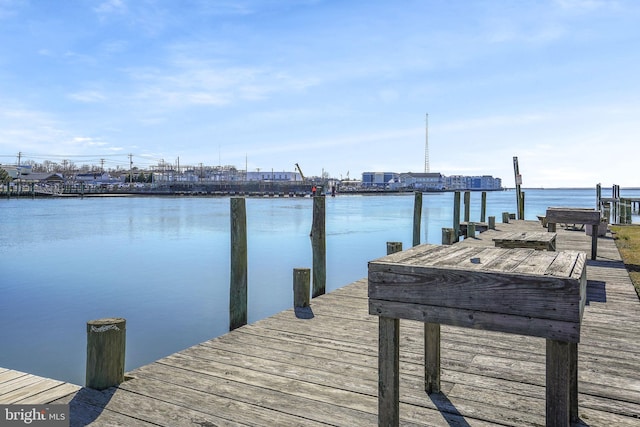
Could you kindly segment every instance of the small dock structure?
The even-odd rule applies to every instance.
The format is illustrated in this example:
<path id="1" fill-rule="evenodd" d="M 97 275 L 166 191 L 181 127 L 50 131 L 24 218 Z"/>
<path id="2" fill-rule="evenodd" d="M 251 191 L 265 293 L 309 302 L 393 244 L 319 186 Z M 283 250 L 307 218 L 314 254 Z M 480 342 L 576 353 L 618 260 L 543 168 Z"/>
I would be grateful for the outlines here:
<path id="1" fill-rule="evenodd" d="M 128 372 L 123 384 L 100 391 L 49 380 L 0 368 L 0 404 L 26 402 L 70 404 L 71 425 L 120 426 L 378 426 L 378 316 L 369 315 L 367 280 L 363 279 L 311 300 L 312 319 L 299 319 L 292 308 Z M 545 426 L 546 338 L 441 324 L 440 349 L 440 393 L 425 393 L 424 322 L 401 319 L 399 331 L 399 426 Z M 577 383 L 578 426 L 640 426 L 640 340 L 640 303 L 610 233 L 600 238 L 596 260 L 586 259 L 586 297 L 578 347 Z M 494 244 L 493 238 L 507 233 L 547 232 L 538 221 L 515 221 L 496 224 L 496 228 L 460 242 L 470 259 Z M 541 251 L 539 256 L 552 257 L 564 250 L 591 252 L 591 237 L 582 232 L 557 228 L 556 251 Z"/>

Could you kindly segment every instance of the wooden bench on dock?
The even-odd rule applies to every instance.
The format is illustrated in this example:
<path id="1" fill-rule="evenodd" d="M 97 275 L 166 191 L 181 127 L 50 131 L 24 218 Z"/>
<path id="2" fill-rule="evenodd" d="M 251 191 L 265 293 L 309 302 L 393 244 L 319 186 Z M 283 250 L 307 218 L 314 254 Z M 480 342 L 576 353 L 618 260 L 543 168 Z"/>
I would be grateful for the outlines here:
<path id="1" fill-rule="evenodd" d="M 556 232 L 556 223 L 575 224 L 581 224 L 590 225 L 592 228 L 592 236 L 591 259 L 596 260 L 597 248 L 598 228 L 601 223 L 601 212 L 597 210 L 585 208 L 561 207 L 551 207 L 547 209 L 546 214 L 547 228 L 549 232 Z"/>
<path id="2" fill-rule="evenodd" d="M 427 393 L 440 392 L 440 324 L 546 338 L 546 426 L 567 426 L 578 417 L 577 363 L 581 324 L 586 298 L 586 255 L 580 252 L 546 252 L 529 249 L 483 248 L 471 255 L 470 248 L 461 245 L 445 246 L 423 245 L 369 262 L 368 287 L 369 313 L 379 316 L 379 385 L 378 400 L 379 425 L 399 425 L 399 318 L 425 322 L 425 389 Z"/>

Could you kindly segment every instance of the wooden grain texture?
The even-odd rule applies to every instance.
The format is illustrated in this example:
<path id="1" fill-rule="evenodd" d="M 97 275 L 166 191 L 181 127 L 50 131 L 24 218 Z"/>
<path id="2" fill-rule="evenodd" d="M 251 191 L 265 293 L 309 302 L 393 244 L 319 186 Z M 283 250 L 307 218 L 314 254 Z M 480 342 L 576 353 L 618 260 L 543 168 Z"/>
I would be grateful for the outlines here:
<path id="1" fill-rule="evenodd" d="M 445 250 L 426 245 L 421 247 L 425 254 L 421 257 L 411 256 L 406 264 L 402 258 L 394 257 L 392 262 L 387 262 L 387 257 L 369 263 L 369 297 L 381 304 L 386 301 L 437 307 L 443 307 L 504 315 L 511 315 L 578 323 L 579 332 L 581 293 L 586 292 L 579 279 L 571 275 L 576 264 L 583 255 L 578 253 L 562 254 L 524 249 L 506 249 L 458 246 L 448 246 Z M 504 261 L 515 258 L 520 262 L 512 266 Z M 432 252 L 437 253 L 436 258 L 428 254 Z M 399 309 L 399 305 L 393 305 L 394 309 Z"/>
<path id="2" fill-rule="evenodd" d="M 325 197 L 316 195 L 313 199 L 312 226 L 311 234 L 312 254 L 312 298 L 325 294 L 326 290 L 326 241 L 325 212 Z"/>
<path id="3" fill-rule="evenodd" d="M 413 225 L 413 231 L 412 246 L 416 246 L 420 244 L 420 235 L 422 218 L 423 192 L 415 192 L 414 199 Z"/>
<path id="4" fill-rule="evenodd" d="M 88 321 L 86 325 L 87 341 L 86 366 L 86 387 L 102 390 L 117 385 L 124 381 L 126 338 L 126 320 L 122 318 L 106 318 Z"/>
<path id="5" fill-rule="evenodd" d="M 122 383 L 120 387 L 99 392 L 83 388 L 77 393 L 64 389 L 62 397 L 55 398 L 56 381 L 48 398 L 37 403 L 71 403 L 71 426 L 257 426 L 294 425 L 375 426 L 378 421 L 378 316 L 368 315 L 368 283 L 364 278 L 313 300 L 314 319 L 298 320 L 292 308 L 129 372 L 134 379 Z M 400 425 L 450 427 L 545 426 L 546 345 L 544 338 L 441 325 L 441 393 L 425 394 L 424 369 L 424 322 L 401 319 L 399 337 Z M 640 419 L 640 371 L 636 368 L 640 355 L 640 341 L 636 339 L 640 322 L 640 304 L 611 237 L 601 237 L 597 261 L 587 260 L 587 296 L 583 314 L 578 357 L 578 426 L 601 427 L 638 427 Z M 483 254 L 493 243 L 491 234 L 543 230 L 539 222 L 515 220 L 457 244 L 468 248 L 469 254 Z M 558 250 L 588 253 L 591 241 L 583 232 L 560 229 L 557 240 Z M 45 382 L 29 379 L 13 382 L 26 374 L 0 368 L 1 404 L 3 395 L 25 387 L 41 387 Z M 503 262 L 503 269 L 518 263 L 513 259 Z"/>
<path id="6" fill-rule="evenodd" d="M 229 330 L 237 328 L 247 323 L 248 280 L 247 239 L 246 208 L 245 198 L 230 198 L 230 218 L 231 260 L 230 275 Z"/>
<path id="7" fill-rule="evenodd" d="M 539 250 L 543 250 L 556 251 L 556 233 L 536 232 L 516 232 L 514 233 L 509 233 L 493 238 L 494 243 L 496 247 L 507 248 L 531 248 Z"/>

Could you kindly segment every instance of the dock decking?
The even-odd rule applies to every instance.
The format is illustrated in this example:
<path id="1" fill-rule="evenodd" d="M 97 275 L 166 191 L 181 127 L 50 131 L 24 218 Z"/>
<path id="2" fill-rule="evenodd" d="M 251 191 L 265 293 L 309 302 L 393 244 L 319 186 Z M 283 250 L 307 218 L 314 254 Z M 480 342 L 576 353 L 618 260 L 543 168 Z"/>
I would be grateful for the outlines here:
<path id="1" fill-rule="evenodd" d="M 315 318 L 307 320 L 297 319 L 291 309 L 190 348 L 129 372 L 132 379 L 115 388 L 101 392 L 61 383 L 39 392 L 26 392 L 24 403 L 70 403 L 72 425 L 129 426 L 214 426 L 218 425 L 285 426 L 377 426 L 378 360 L 378 318 L 368 314 L 367 283 L 364 279 L 310 301 Z M 401 321 L 400 408 L 401 426 L 539 426 L 545 424 L 545 339 L 442 326 L 442 394 L 428 396 L 424 391 L 423 348 L 423 324 L 412 321 Z M 588 304 L 584 314 L 579 352 L 579 416 L 584 426 L 640 426 L 640 304 L 614 243 L 609 235 L 600 239 L 597 260 L 587 262 Z M 512 221 L 457 244 L 493 246 L 492 238 L 504 232 L 544 231 L 538 221 Z M 557 249 L 590 251 L 591 237 L 582 232 L 557 229 Z M 15 378 L 29 375 L 0 369 L 0 403 L 14 403 L 22 388 Z"/>

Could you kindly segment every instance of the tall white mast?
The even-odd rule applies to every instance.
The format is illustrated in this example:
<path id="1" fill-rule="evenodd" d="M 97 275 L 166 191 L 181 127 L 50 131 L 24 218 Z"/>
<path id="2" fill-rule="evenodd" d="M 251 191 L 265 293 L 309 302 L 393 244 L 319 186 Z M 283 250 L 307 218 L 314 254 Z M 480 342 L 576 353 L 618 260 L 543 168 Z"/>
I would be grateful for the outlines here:
<path id="1" fill-rule="evenodd" d="M 425 149 L 424 170 L 425 174 L 430 172 L 429 157 L 428 134 L 428 112 L 426 115 L 426 130 Z"/>

